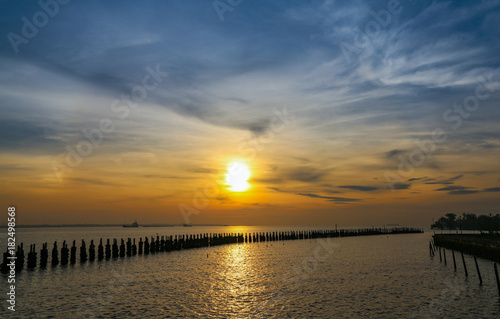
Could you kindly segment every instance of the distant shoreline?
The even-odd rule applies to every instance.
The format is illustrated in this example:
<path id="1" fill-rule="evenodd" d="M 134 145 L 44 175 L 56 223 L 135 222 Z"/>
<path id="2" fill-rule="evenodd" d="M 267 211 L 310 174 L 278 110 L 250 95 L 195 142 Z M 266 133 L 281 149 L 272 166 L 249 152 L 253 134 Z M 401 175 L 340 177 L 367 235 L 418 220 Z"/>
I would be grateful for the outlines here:
<path id="1" fill-rule="evenodd" d="M 74 224 L 52 225 L 45 224 L 43 225 L 16 225 L 17 228 L 61 228 L 82 227 L 123 227 L 123 224 Z M 184 224 L 146 224 L 145 225 L 141 225 L 138 227 L 185 227 Z M 225 227 L 230 225 L 218 224 L 193 224 L 188 227 L 213 226 L 218 226 Z M 7 228 L 7 225 L 0 225 L 0 228 Z"/>

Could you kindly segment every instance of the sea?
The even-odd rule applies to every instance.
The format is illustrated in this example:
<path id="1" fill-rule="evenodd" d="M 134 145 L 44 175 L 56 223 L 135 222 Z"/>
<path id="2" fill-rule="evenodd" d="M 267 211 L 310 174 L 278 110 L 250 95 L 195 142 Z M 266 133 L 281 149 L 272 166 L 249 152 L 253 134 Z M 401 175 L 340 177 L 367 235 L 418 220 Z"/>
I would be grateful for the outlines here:
<path id="1" fill-rule="evenodd" d="M 50 260 L 47 269 L 22 270 L 15 274 L 15 311 L 8 310 L 10 286 L 7 274 L 0 274 L 0 291 L 2 295 L 0 309 L 0 318 L 500 318 L 500 298 L 496 283 L 493 262 L 477 258 L 483 281 L 480 286 L 473 257 L 468 255 L 463 256 L 469 273 L 466 278 L 460 253 L 455 253 L 457 269 L 453 266 L 451 251 L 447 250 L 447 266 L 436 251 L 434 258 L 428 253 L 432 231 L 419 234 L 402 234 L 235 244 L 128 257 L 63 266 L 50 267 Z M 35 244 L 38 253 L 43 242 L 48 242 L 49 255 L 55 240 L 61 248 L 63 239 L 70 244 L 76 239 L 78 250 L 82 239 L 89 245 L 92 238 L 97 246 L 100 238 L 106 239 L 137 238 L 146 236 L 212 233 L 239 233 L 318 229 L 299 227 L 262 227 L 202 226 L 196 227 L 140 227 L 136 228 L 100 227 L 18 228 L 16 234 L 17 243 L 23 242 L 27 253 L 30 244 Z M 6 249 L 6 237 L 4 233 L 0 239 L 2 253 Z"/>

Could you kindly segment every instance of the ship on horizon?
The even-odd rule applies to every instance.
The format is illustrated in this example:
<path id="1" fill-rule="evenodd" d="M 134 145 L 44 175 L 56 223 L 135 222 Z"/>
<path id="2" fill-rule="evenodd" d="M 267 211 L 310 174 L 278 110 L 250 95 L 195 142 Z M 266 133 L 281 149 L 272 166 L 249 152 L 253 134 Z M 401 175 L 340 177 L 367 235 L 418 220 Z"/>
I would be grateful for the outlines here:
<path id="1" fill-rule="evenodd" d="M 123 224 L 123 227 L 139 227 L 139 223 L 138 225 L 137 221 L 133 222 L 135 223 L 129 224 Z"/>

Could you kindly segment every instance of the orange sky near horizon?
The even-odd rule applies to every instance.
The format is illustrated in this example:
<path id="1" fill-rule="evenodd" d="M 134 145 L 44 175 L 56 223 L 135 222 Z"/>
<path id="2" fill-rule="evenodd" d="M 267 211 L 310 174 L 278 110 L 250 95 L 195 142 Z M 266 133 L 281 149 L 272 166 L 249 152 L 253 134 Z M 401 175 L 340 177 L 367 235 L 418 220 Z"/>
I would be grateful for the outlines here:
<path id="1" fill-rule="evenodd" d="M 184 162 L 181 157 L 178 161 L 152 153 L 127 154 L 120 156 L 118 160 L 99 155 L 99 150 L 59 181 L 54 173 L 49 170 L 51 158 L 19 158 L 11 161 L 20 167 L 33 167 L 26 175 L 20 168 L 10 176 L 1 176 L 2 182 L 10 186 L 2 192 L 1 202 L 17 206 L 19 224 L 83 224 L 87 223 L 110 224 L 130 222 L 137 219 L 141 224 L 163 223 L 168 224 L 187 223 L 202 224 L 255 225 L 311 225 L 380 226 L 391 224 L 425 227 L 430 225 L 432 218 L 436 219 L 447 212 L 469 212 L 484 213 L 494 211 L 500 202 L 495 192 L 480 192 L 465 196 L 453 195 L 437 190 L 434 184 L 414 183 L 411 188 L 392 191 L 384 179 L 382 170 L 374 170 L 368 182 L 362 173 L 325 168 L 324 176 L 306 164 L 292 167 L 301 167 L 303 171 L 281 171 L 267 154 L 275 150 L 267 144 L 261 155 L 246 161 L 252 173 L 249 190 L 239 192 L 231 191 L 225 180 L 228 165 L 233 159 L 242 160 L 241 156 L 215 156 L 212 163 L 208 162 L 198 165 Z M 471 175 L 459 179 L 480 189 L 494 188 L 495 176 Z M 342 188 L 342 185 L 356 184 L 353 179 L 369 189 Z M 322 176 L 308 176 L 311 170 Z M 3 163 L 9 162 L 9 157 L 2 156 Z M 442 180 L 454 176 L 443 174 Z M 427 175 L 425 169 L 419 175 Z M 105 163 L 114 161 L 113 166 Z M 187 221 L 183 212 L 190 217 Z M 307 178 L 314 179 L 313 184 Z"/>

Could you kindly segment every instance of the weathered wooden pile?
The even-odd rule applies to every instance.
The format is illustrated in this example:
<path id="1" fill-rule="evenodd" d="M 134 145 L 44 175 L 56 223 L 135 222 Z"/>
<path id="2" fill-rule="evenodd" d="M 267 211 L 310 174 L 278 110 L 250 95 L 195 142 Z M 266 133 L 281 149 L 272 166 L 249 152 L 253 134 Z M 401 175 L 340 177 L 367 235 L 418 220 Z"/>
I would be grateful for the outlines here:
<path id="1" fill-rule="evenodd" d="M 438 246 L 454 250 L 461 251 L 468 254 L 498 262 L 500 262 L 500 236 L 477 235 L 471 234 L 464 235 L 452 234 L 437 234 L 433 236 L 436 246 Z"/>
<path id="2" fill-rule="evenodd" d="M 447 265 L 446 253 L 446 249 L 451 250 L 452 259 L 453 261 L 454 271 L 457 271 L 457 263 L 455 257 L 455 251 L 460 251 L 465 277 L 468 277 L 468 271 L 464 256 L 464 253 L 472 255 L 478 276 L 479 283 L 481 286 L 483 282 L 481 274 L 477 261 L 477 257 L 479 257 L 493 261 L 495 277 L 499 295 L 500 295 L 500 278 L 496 262 L 500 261 L 500 236 L 496 235 L 484 235 L 468 234 L 464 235 L 460 234 L 435 234 L 429 244 L 430 257 L 434 257 L 437 250 L 439 253 L 440 262 L 444 261 L 444 265 Z"/>

